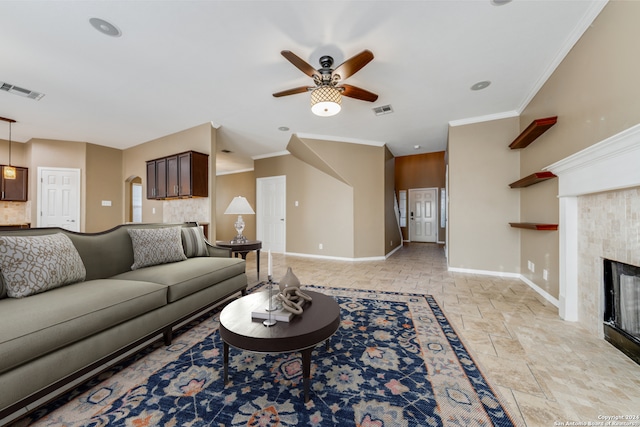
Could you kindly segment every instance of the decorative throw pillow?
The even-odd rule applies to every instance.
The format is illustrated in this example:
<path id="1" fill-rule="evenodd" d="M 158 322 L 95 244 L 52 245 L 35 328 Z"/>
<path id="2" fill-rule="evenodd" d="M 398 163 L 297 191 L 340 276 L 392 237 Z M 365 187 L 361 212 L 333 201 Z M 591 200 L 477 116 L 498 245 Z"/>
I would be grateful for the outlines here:
<path id="1" fill-rule="evenodd" d="M 182 239 L 182 243 L 185 255 L 189 258 L 194 257 L 200 257 L 209 255 L 202 229 L 199 227 L 181 227 Z"/>
<path id="2" fill-rule="evenodd" d="M 181 226 L 173 227 L 147 229 L 127 229 L 132 241 L 134 256 L 134 262 L 131 268 L 133 270 L 145 267 L 161 264 L 187 260 L 182 247 L 181 232 Z"/>
<path id="3" fill-rule="evenodd" d="M 83 263 L 75 247 L 68 236 L 62 233 L 50 234 L 52 235 L 34 236 L 0 236 L 0 266 L 8 297 L 20 298 L 46 291 L 58 287 L 82 281 L 86 278 L 86 271 Z"/>

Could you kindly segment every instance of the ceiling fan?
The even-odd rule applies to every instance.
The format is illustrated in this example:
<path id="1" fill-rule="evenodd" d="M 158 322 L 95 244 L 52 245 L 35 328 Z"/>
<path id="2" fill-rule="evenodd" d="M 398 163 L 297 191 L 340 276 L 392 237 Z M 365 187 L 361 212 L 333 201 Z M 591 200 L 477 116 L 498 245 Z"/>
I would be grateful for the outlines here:
<path id="1" fill-rule="evenodd" d="M 341 82 L 354 74 L 370 62 L 374 57 L 372 51 L 366 50 L 350 58 L 334 69 L 332 68 L 334 60 L 331 56 L 322 56 L 319 60 L 321 67 L 316 70 L 312 66 L 289 50 L 284 50 L 280 53 L 291 63 L 304 73 L 313 79 L 315 86 L 303 86 L 282 91 L 273 94 L 274 98 L 306 92 L 311 92 L 311 103 L 314 114 L 322 116 L 330 116 L 338 113 L 341 108 L 341 95 L 365 101 L 374 102 L 378 99 L 378 95 L 358 87 L 342 83 Z"/>

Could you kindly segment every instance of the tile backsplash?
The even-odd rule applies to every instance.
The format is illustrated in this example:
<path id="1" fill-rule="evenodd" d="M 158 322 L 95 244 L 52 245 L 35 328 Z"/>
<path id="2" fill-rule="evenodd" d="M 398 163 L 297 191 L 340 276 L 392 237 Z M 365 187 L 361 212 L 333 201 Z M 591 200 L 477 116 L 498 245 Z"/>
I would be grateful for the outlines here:
<path id="1" fill-rule="evenodd" d="M 205 222 L 210 223 L 210 211 L 209 198 L 190 198 L 188 199 L 166 200 L 163 203 L 163 222 L 168 223 L 175 223 L 191 221 Z"/>
<path id="2" fill-rule="evenodd" d="M 633 265 L 640 265 L 640 186 L 628 189 L 587 195 L 578 198 L 579 221 L 578 226 L 578 255 L 579 323 L 594 333 L 602 337 L 603 301 L 603 257 Z"/>
<path id="3" fill-rule="evenodd" d="M 30 216 L 30 202 L 12 202 L 0 201 L 0 224 L 18 224 L 31 223 Z"/>

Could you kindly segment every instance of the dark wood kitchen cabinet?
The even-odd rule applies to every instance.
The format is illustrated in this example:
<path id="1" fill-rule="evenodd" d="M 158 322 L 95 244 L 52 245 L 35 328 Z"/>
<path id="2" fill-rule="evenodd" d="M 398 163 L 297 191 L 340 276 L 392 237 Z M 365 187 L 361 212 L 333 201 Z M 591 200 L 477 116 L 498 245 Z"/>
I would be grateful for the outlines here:
<path id="1" fill-rule="evenodd" d="M 208 197 L 208 155 L 193 151 L 188 151 L 147 162 L 147 180 L 148 184 L 147 193 L 147 199 L 163 199 L 197 197 Z"/>
<path id="2" fill-rule="evenodd" d="M 16 171 L 16 179 L 4 179 L 4 170 L 5 164 L 0 168 L 1 194 L 0 200 L 5 201 L 13 201 L 26 202 L 28 199 L 28 168 L 20 167 L 15 167 Z"/>
<path id="3" fill-rule="evenodd" d="M 166 164 L 166 158 L 147 161 L 147 199 L 163 199 L 167 197 Z"/>

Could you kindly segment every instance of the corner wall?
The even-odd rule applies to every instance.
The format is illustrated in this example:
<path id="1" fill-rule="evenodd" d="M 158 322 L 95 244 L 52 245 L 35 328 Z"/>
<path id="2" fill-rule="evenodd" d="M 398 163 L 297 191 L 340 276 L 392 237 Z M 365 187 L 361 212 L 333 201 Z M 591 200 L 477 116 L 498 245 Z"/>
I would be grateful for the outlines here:
<path id="1" fill-rule="evenodd" d="M 124 182 L 122 178 L 122 150 L 91 144 L 86 144 L 86 186 L 88 190 L 84 202 L 86 213 L 86 219 L 85 232 L 97 232 L 110 229 L 124 222 Z M 111 206 L 102 206 L 102 200 L 111 202 Z"/>
<path id="2" fill-rule="evenodd" d="M 286 175 L 286 252 L 292 253 L 345 258 L 354 258 L 353 188 L 343 182 L 290 155 L 255 160 L 255 178 L 261 178 Z M 323 243 L 323 249 L 319 249 L 319 243 Z M 299 206 L 294 206 L 297 200 Z"/>
<path id="3" fill-rule="evenodd" d="M 610 1 L 521 114 L 520 129 L 525 129 L 533 119 L 557 115 L 559 120 L 550 130 L 523 151 L 521 157 L 521 175 L 525 176 L 618 133 L 640 122 L 638 71 L 640 67 L 640 57 L 632 52 L 637 52 L 637 42 L 640 38 L 640 2 L 626 1 Z M 528 279 L 555 297 L 559 296 L 559 234 L 522 233 L 521 268 L 525 272 L 528 259 L 536 264 L 536 272 L 526 274 Z M 521 206 L 523 219 L 534 219 L 540 221 L 559 222 L 558 186 L 555 180 L 531 187 L 531 191 L 522 191 Z M 618 229 L 613 223 L 600 224 L 603 233 L 615 233 Z M 545 281 L 542 276 L 542 267 L 546 265 L 549 270 L 549 280 Z"/>
<path id="4" fill-rule="evenodd" d="M 449 127 L 448 155 L 449 173 L 449 267 L 456 269 L 466 269 L 497 273 L 520 274 L 520 230 L 511 228 L 508 222 L 518 222 L 520 217 L 519 201 L 520 197 L 519 190 L 510 189 L 509 184 L 519 179 L 519 153 L 507 147 L 518 133 L 518 118 L 513 117 L 489 122 Z"/>

